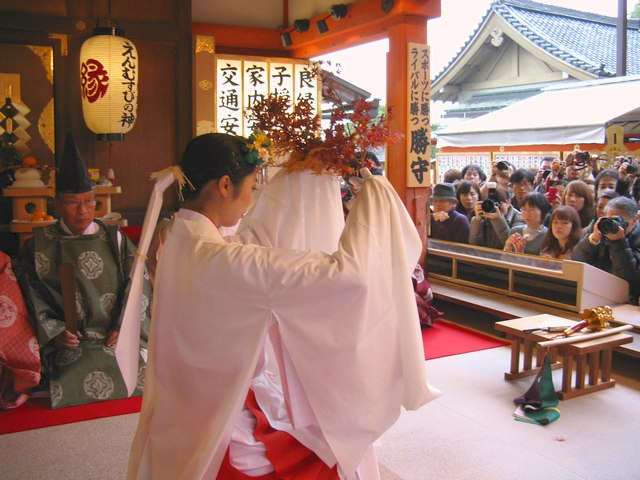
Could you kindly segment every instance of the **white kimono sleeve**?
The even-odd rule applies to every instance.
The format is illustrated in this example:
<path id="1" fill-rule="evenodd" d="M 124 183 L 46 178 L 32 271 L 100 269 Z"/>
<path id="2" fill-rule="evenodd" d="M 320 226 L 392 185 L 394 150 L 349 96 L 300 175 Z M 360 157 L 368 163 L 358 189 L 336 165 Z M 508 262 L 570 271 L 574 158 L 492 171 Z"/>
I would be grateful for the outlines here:
<path id="1" fill-rule="evenodd" d="M 435 396 L 426 381 L 418 318 L 410 277 L 421 250 L 420 240 L 406 210 L 385 178 L 375 177 L 367 180 L 349 217 L 337 251 L 332 256 L 318 251 L 281 250 L 225 243 L 212 223 L 195 213 L 190 218 L 179 215 L 166 242 L 158 268 L 144 402 L 129 465 L 129 478 L 214 478 L 229 441 L 229 437 L 241 409 L 271 322 L 276 322 L 283 342 L 323 435 L 343 472 L 348 476 L 355 470 L 365 450 L 399 417 L 401 405 L 415 409 Z"/>

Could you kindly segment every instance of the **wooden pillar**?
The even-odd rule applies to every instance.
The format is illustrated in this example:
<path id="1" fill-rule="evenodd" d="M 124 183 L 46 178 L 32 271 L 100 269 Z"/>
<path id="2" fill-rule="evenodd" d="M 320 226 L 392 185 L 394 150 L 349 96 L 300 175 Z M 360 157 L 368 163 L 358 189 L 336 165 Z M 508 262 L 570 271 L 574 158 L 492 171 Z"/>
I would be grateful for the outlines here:
<path id="1" fill-rule="evenodd" d="M 402 132 L 405 136 L 409 135 L 410 129 L 408 123 L 408 43 L 415 43 L 427 44 L 427 17 L 408 15 L 402 21 L 388 27 L 389 50 L 387 58 L 387 107 L 391 108 L 390 125 L 392 130 Z M 388 148 L 386 163 L 387 176 L 400 197 L 404 202 L 417 228 L 423 243 L 426 247 L 427 229 L 427 188 L 407 188 L 408 150 L 407 141 L 402 141 Z"/>

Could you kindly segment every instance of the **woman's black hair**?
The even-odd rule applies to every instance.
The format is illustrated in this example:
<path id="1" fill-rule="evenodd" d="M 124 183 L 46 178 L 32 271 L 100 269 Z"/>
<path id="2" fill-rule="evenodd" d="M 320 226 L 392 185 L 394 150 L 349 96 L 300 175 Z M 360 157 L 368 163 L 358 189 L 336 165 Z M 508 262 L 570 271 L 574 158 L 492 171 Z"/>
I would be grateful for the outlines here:
<path id="1" fill-rule="evenodd" d="M 619 179 L 619 174 L 617 170 L 611 169 L 606 169 L 599 172 L 595 178 L 595 182 L 594 187 L 596 196 L 598 195 L 598 191 L 599 185 L 603 177 L 614 178 L 618 183 Z"/>
<path id="2" fill-rule="evenodd" d="M 523 197 L 522 202 L 522 207 L 529 205 L 539 209 L 541 213 L 541 221 L 545 218 L 551 207 L 546 197 L 541 192 L 533 191 L 528 193 Z"/>
<path id="3" fill-rule="evenodd" d="M 246 140 L 241 137 L 219 133 L 210 133 L 197 136 L 189 142 L 178 165 L 180 166 L 186 176 L 193 186 L 192 189 L 187 183 L 183 190 L 183 195 L 186 200 L 197 197 L 206 184 L 212 180 L 228 175 L 233 185 L 237 186 L 248 176 L 256 171 L 256 165 L 246 162 L 245 157 L 247 151 Z"/>
<path id="4" fill-rule="evenodd" d="M 478 197 L 478 201 L 481 201 L 481 193 L 478 185 L 474 182 L 465 180 L 459 182 L 456 186 L 456 197 L 458 202 L 455 208 L 458 211 L 466 215 L 467 214 L 464 206 L 463 206 L 460 198 L 462 194 L 466 194 L 473 190 L 477 193 Z"/>
<path id="5" fill-rule="evenodd" d="M 518 169 L 512 174 L 510 178 L 510 182 L 512 185 L 520 183 L 524 180 L 533 185 L 535 181 L 535 175 L 530 171 L 526 169 Z"/>
<path id="6" fill-rule="evenodd" d="M 463 180 L 466 173 L 470 168 L 476 171 L 477 171 L 482 182 L 486 181 L 487 177 L 485 173 L 482 168 L 479 165 L 475 164 L 469 164 L 464 167 L 463 168 L 461 172 L 461 177 Z"/>

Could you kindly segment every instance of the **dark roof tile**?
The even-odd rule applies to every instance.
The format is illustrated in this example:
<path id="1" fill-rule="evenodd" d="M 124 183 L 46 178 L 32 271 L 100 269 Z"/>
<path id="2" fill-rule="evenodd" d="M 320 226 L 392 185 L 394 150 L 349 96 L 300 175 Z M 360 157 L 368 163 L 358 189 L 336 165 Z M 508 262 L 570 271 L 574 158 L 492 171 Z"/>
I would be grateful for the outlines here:
<path id="1" fill-rule="evenodd" d="M 616 18 L 524 0 L 494 0 L 475 32 L 469 38 L 466 43 L 444 69 L 436 76 L 436 80 L 450 68 L 458 54 L 466 48 L 492 13 L 499 15 L 524 37 L 550 54 L 573 66 L 591 74 L 602 77 L 613 76 L 616 70 Z M 629 20 L 627 34 L 627 75 L 640 74 L 640 22 L 636 20 Z"/>

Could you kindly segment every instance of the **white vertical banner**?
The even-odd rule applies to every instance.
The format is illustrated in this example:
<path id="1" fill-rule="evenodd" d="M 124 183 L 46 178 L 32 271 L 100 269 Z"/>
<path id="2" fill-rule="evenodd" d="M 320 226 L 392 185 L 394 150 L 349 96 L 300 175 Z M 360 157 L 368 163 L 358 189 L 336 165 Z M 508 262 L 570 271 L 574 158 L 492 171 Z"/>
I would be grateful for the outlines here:
<path id="1" fill-rule="evenodd" d="M 269 74 L 270 79 L 269 86 L 269 92 L 290 100 L 291 104 L 290 110 L 292 110 L 295 102 L 294 95 L 294 79 L 295 75 L 294 66 L 292 63 L 270 63 Z"/>
<path id="2" fill-rule="evenodd" d="M 314 107 L 314 113 L 316 116 L 319 112 L 318 80 L 309 63 L 295 63 L 295 80 L 294 89 L 295 99 L 294 104 L 299 102 L 300 100 L 305 99 Z"/>
<path id="3" fill-rule="evenodd" d="M 215 101 L 215 126 L 217 132 L 248 137 L 252 132 L 252 120 L 245 117 L 246 110 L 270 94 L 274 94 L 290 99 L 291 109 L 302 99 L 307 99 L 314 108 L 314 114 L 318 115 L 320 107 L 319 81 L 309 61 L 285 59 L 272 59 L 261 57 L 241 57 L 225 55 L 217 55 L 215 65 L 216 70 Z"/>
<path id="4" fill-rule="evenodd" d="M 255 103 L 265 99 L 269 93 L 269 64 L 265 61 L 244 61 L 243 64 L 243 110 L 253 107 Z M 253 120 L 243 115 L 244 121 L 244 136 L 250 135 L 253 130 Z"/>
<path id="5" fill-rule="evenodd" d="M 431 154 L 430 127 L 431 86 L 430 77 L 430 50 L 428 45 L 414 43 L 408 43 L 408 96 L 407 100 L 408 104 L 407 113 L 408 117 L 406 138 L 408 155 L 407 162 L 407 187 L 425 187 L 431 185 L 430 158 Z"/>
<path id="6" fill-rule="evenodd" d="M 243 135 L 243 99 L 242 60 L 219 58 L 216 61 L 216 128 L 218 132 L 239 135 Z"/>

